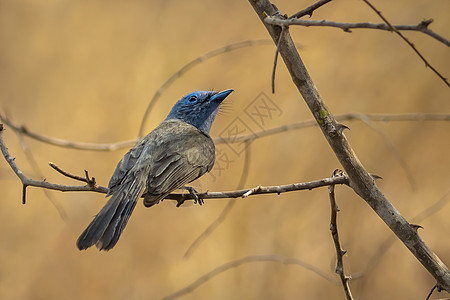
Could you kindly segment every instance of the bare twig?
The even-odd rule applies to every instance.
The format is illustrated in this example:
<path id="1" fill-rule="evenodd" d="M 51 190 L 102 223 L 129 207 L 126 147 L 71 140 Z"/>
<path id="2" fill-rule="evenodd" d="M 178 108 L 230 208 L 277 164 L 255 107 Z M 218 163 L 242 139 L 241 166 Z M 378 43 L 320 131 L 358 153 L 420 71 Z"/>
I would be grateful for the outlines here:
<path id="1" fill-rule="evenodd" d="M 280 54 L 284 61 L 294 83 L 301 94 L 319 125 L 327 141 L 350 179 L 350 185 L 356 193 L 367 202 L 378 215 L 436 280 L 438 284 L 450 292 L 450 271 L 434 252 L 432 252 L 419 235 L 382 193 L 376 185 L 373 178 L 365 169 L 357 157 L 344 134 L 341 132 L 339 124 L 326 106 L 319 94 L 301 59 L 289 33 L 287 31 L 280 44 Z M 264 21 L 268 15 L 274 15 L 277 11 L 269 0 L 250 1 L 249 2 L 273 39 L 274 43 L 278 42 L 281 30 L 279 26 L 268 24 Z"/>
<path id="2" fill-rule="evenodd" d="M 230 199 L 217 218 L 196 238 L 188 248 L 184 254 L 184 258 L 189 258 L 192 254 L 198 247 L 225 219 L 236 203 L 236 199 Z M 237 186 L 237 189 L 241 189 L 244 187 L 248 177 L 250 168 L 249 168 L 251 157 L 250 145 L 251 141 L 246 141 L 244 153 L 244 160 L 242 170 L 241 177 Z"/>
<path id="3" fill-rule="evenodd" d="M 449 88 L 450 86 L 450 85 L 449 81 L 432 66 L 428 61 L 418 50 L 414 45 L 414 44 L 407 39 L 400 31 L 393 26 L 391 24 L 382 14 L 381 11 L 377 10 L 368 0 L 362 0 L 386 23 L 386 24 L 389 28 L 402 38 L 413 50 L 421 59 L 425 64 L 425 66 L 430 68 Z"/>
<path id="4" fill-rule="evenodd" d="M 274 61 L 273 65 L 272 74 L 272 81 L 271 79 L 272 85 L 272 91 L 273 95 L 275 92 L 275 77 L 277 64 L 279 52 L 279 44 L 278 42 L 277 47 L 275 53 Z M 281 37 L 282 37 L 286 28 L 285 26 L 282 26 L 282 33 L 281 31 L 279 42 L 281 41 Z"/>
<path id="5" fill-rule="evenodd" d="M 335 116 L 336 122 L 358 120 L 366 122 L 367 121 L 393 122 L 406 121 L 450 121 L 450 114 L 424 114 L 420 113 L 416 114 L 374 114 L 352 113 L 343 114 Z M 216 144 L 229 143 L 237 143 L 254 140 L 273 135 L 309 127 L 318 126 L 317 122 L 314 120 L 308 120 L 263 130 L 247 135 L 234 136 L 229 138 L 215 138 L 214 141 Z"/>
<path id="6" fill-rule="evenodd" d="M 26 143 L 23 135 L 21 132 L 14 130 L 19 139 L 20 144 L 28 162 L 33 170 L 40 178 L 44 178 L 43 172 L 37 163 L 32 152 L 29 148 Z M 67 221 L 68 217 L 66 212 L 64 208 L 54 197 L 48 190 L 44 189 L 43 191 L 45 195 L 52 205 L 54 206 L 62 220 Z M 23 189 L 23 196 L 22 203 L 25 204 L 26 202 L 26 187 L 24 184 Z"/>
<path id="7" fill-rule="evenodd" d="M 29 130 L 26 127 L 15 124 L 0 113 L 0 120 L 16 131 L 17 130 L 23 135 L 42 142 L 52 145 L 67 148 L 80 150 L 103 151 L 114 151 L 120 149 L 129 148 L 135 144 L 138 140 L 134 140 L 122 141 L 108 144 L 98 143 L 94 143 L 78 142 L 45 136 Z M 421 113 L 411 114 L 375 114 L 353 113 L 338 115 L 334 116 L 337 121 L 354 120 L 366 120 L 387 122 L 410 121 L 450 121 L 450 114 L 425 114 Z M 249 140 L 254 140 L 276 134 L 309 127 L 318 126 L 316 120 L 306 120 L 269 129 L 262 130 L 250 135 L 235 136 L 228 138 L 214 138 L 215 144 L 230 143 L 238 143 Z"/>
<path id="8" fill-rule="evenodd" d="M 113 151 L 119 149 L 128 148 L 134 145 L 138 140 L 136 139 L 114 143 L 95 143 L 75 142 L 68 140 L 61 139 L 53 137 L 49 137 L 29 130 L 24 126 L 20 126 L 15 124 L 4 115 L 0 114 L 0 121 L 7 125 L 16 131 L 35 140 L 56 146 L 73 149 L 80 150 L 103 151 Z"/>
<path id="9" fill-rule="evenodd" d="M 345 293 L 348 300 L 352 300 L 353 299 L 351 291 L 348 282 L 352 278 L 345 275 L 345 272 L 343 262 L 343 258 L 346 253 L 346 251 L 341 248 L 337 224 L 337 214 L 339 211 L 335 198 L 335 186 L 333 185 L 328 186 L 331 209 L 330 229 L 335 247 L 336 251 L 336 264 L 335 271 L 340 278 Z M 334 170 L 332 177 L 342 176 L 343 172 L 339 170 Z"/>
<path id="10" fill-rule="evenodd" d="M 292 18 L 286 19 L 282 19 L 268 15 L 264 21 L 268 24 L 282 26 L 288 26 L 295 25 L 307 27 L 330 27 L 342 29 L 344 31 L 350 33 L 352 29 L 371 29 L 389 31 L 397 30 L 398 31 L 414 31 L 426 34 L 447 46 L 450 46 L 450 40 L 447 39 L 428 28 L 428 25 L 432 23 L 432 19 L 425 20 L 415 25 L 392 25 L 390 26 L 384 23 L 377 23 L 365 22 L 351 23 L 339 22 L 324 20 L 305 20 Z"/>
<path id="11" fill-rule="evenodd" d="M 72 179 L 80 181 L 87 183 L 89 183 L 89 180 L 84 177 L 83 177 L 69 173 L 69 172 L 63 170 L 52 162 L 49 162 L 49 165 L 55 170 L 61 174 Z"/>
<path id="12" fill-rule="evenodd" d="M 276 255 L 258 255 L 256 256 L 248 256 L 241 259 L 235 260 L 224 264 L 214 269 L 200 277 L 190 284 L 182 289 L 174 293 L 163 298 L 163 300 L 167 300 L 176 299 L 191 292 L 209 280 L 218 275 L 232 268 L 235 268 L 243 264 L 255 262 L 276 262 L 288 265 L 298 265 L 316 274 L 330 282 L 337 283 L 335 279 L 329 276 L 314 266 L 295 258 L 286 258 Z"/>
<path id="13" fill-rule="evenodd" d="M 330 178 L 324 178 L 319 180 L 301 183 L 297 183 L 285 185 L 273 186 L 259 186 L 249 189 L 243 189 L 234 191 L 216 192 L 207 192 L 198 194 L 199 197 L 205 199 L 239 198 L 247 197 L 251 195 L 266 194 L 279 194 L 287 192 L 302 190 L 311 190 L 320 187 L 328 186 L 332 184 L 348 184 L 348 179 L 347 175 L 342 177 Z M 192 199 L 191 195 L 187 194 L 170 194 L 165 198 L 179 201 L 182 200 L 188 200 Z"/>
<path id="14" fill-rule="evenodd" d="M 81 186 L 75 186 L 61 185 L 48 182 L 46 180 L 40 181 L 33 180 L 26 177 L 23 173 L 18 167 L 15 162 L 15 158 L 10 155 L 4 143 L 2 135 L 3 128 L 3 124 L 0 124 L 0 147 L 3 155 L 13 171 L 18 176 L 22 183 L 23 187 L 23 202 L 25 199 L 25 193 L 28 186 L 40 187 L 41 188 L 66 192 L 67 191 L 91 191 L 103 193 L 107 193 L 108 189 L 104 187 L 87 185 Z"/>
<path id="15" fill-rule="evenodd" d="M 108 188 L 96 185 L 89 184 L 81 186 L 73 186 L 56 184 L 45 181 L 38 181 L 27 178 L 18 167 L 15 162 L 15 160 L 9 153 L 4 143 L 1 133 L 4 125 L 0 124 L 0 147 L 3 155 L 13 171 L 18 176 L 22 183 L 25 191 L 26 187 L 31 186 L 38 187 L 46 189 L 55 190 L 66 192 L 73 191 L 89 191 L 107 194 Z M 324 178 L 319 180 L 301 183 L 297 183 L 285 185 L 273 186 L 258 186 L 257 190 L 251 195 L 262 194 L 267 194 L 274 193 L 278 194 L 300 190 L 309 190 L 330 185 L 331 184 L 349 184 L 348 178 L 345 175 L 344 177 L 334 178 Z M 199 193 L 198 197 L 205 199 L 212 199 L 235 198 L 242 197 L 252 189 L 244 189 L 232 191 L 218 192 L 211 192 Z M 174 193 L 167 196 L 166 199 L 179 200 L 189 200 L 193 198 L 190 194 L 178 194 Z"/>
<path id="16" fill-rule="evenodd" d="M 432 295 L 434 291 L 437 287 L 437 284 L 435 284 L 431 289 L 428 295 L 427 294 L 426 300 L 429 300 Z"/>
<path id="17" fill-rule="evenodd" d="M 333 1 L 331 0 L 321 0 L 304 9 L 291 16 L 290 18 L 300 18 L 306 15 L 309 15 L 309 17 L 312 17 L 313 11 L 314 11 L 327 3 Z"/>

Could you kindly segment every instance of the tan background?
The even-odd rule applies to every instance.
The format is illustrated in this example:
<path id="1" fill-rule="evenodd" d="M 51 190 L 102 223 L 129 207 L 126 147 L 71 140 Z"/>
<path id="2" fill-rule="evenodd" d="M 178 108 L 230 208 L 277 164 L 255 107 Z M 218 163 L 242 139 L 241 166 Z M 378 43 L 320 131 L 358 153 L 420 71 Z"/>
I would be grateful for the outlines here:
<path id="1" fill-rule="evenodd" d="M 31 1 L 3 0 L 0 6 L 0 92 L 1 110 L 17 123 L 42 134 L 74 141 L 105 143 L 135 138 L 148 101 L 165 80 L 187 62 L 211 50 L 242 40 L 268 38 L 267 33 L 247 1 L 81 1 L 51 0 Z M 74 241 L 106 201 L 101 194 L 49 192 L 66 215 L 65 220 L 41 189 L 28 188 L 28 205 L 21 205 L 21 184 L 3 160 L 0 166 L 0 299 L 159 299 L 180 289 L 221 264 L 250 255 L 274 254 L 307 262 L 332 277 L 335 253 L 329 230 L 329 202 L 326 189 L 285 194 L 253 197 L 239 201 L 220 227 L 186 260 L 182 256 L 190 244 L 221 212 L 228 200 L 210 200 L 202 207 L 188 206 L 178 209 L 169 200 L 148 210 L 139 204 L 116 248 L 105 254 L 94 249 L 79 253 Z M 291 28 L 295 41 L 301 44 L 301 55 L 326 103 L 334 114 L 353 112 L 372 113 L 449 112 L 449 90 L 394 33 L 355 29 L 350 35 L 334 28 Z M 362 122 L 352 121 L 346 134 L 362 162 L 370 172 L 381 175 L 380 188 L 408 220 L 445 196 L 450 186 L 449 166 L 450 122 L 418 122 L 376 123 L 406 162 L 416 183 L 414 190 L 393 152 L 380 134 Z M 228 112 L 218 117 L 211 134 L 216 137 L 237 116 L 254 131 L 259 127 L 242 111 L 262 91 L 283 110 L 267 124 L 267 128 L 312 118 L 280 62 L 277 72 L 277 94 L 269 94 L 274 46 L 257 46 L 243 49 L 214 58 L 198 66 L 165 91 L 146 124 L 148 132 L 163 119 L 175 101 L 192 90 L 234 88 Z M 338 187 L 336 196 L 340 207 L 339 226 L 343 247 L 349 251 L 345 261 L 348 273 L 364 275 L 350 283 L 357 299 L 424 299 L 434 283 L 433 279 L 400 242 L 396 241 L 375 263 L 367 266 L 392 234 L 366 204 L 346 187 Z M 343 299 L 342 288 L 299 266 L 261 262 L 242 265 L 219 275 L 195 290 L 183 299 Z M 246 186 L 287 184 L 327 177 L 339 165 L 318 128 L 309 128 L 258 140 L 251 144 L 251 159 Z M 85 168 L 105 186 L 116 164 L 127 149 L 110 152 L 79 151 L 55 147 L 26 138 L 26 143 L 48 182 L 76 184 L 47 167 L 50 160 L 68 171 L 82 175 Z M 380 1 L 374 3 L 394 23 L 414 24 L 425 18 L 435 18 L 431 28 L 446 37 L 450 37 L 450 2 L 446 0 Z M 446 264 L 450 266 L 450 207 L 447 194 L 444 207 L 421 222 L 421 236 Z M 341 21 L 380 21 L 362 1 L 335 1 L 315 13 L 314 18 Z M 208 175 L 193 185 L 203 190 L 217 191 L 235 189 L 242 171 L 243 160 L 224 145 L 218 148 L 234 160 L 216 181 Z M 419 33 L 406 33 L 433 65 L 449 78 L 449 48 Z M 39 178 L 29 163 L 14 132 L 8 128 L 3 136 L 17 163 L 28 177 Z M 312 3 L 307 1 L 276 1 L 282 12 L 292 14 Z"/>

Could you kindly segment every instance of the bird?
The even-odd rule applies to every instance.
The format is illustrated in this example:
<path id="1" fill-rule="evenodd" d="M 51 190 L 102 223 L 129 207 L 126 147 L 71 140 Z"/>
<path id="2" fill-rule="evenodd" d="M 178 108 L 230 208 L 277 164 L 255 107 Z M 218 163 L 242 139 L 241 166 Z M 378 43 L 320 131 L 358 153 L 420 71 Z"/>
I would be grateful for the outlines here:
<path id="1" fill-rule="evenodd" d="M 116 245 L 134 209 L 139 198 L 144 195 L 143 203 L 147 207 L 157 204 L 173 191 L 184 187 L 189 191 L 196 203 L 202 204 L 203 200 L 198 198 L 195 189 L 184 186 L 212 170 L 215 160 L 215 145 L 209 134 L 214 120 L 224 99 L 233 92 L 232 88 L 220 92 L 208 91 L 198 91 L 187 94 L 177 101 L 166 118 L 153 130 L 133 146 L 118 163 L 109 182 L 107 196 L 111 197 L 80 236 L 76 243 L 79 250 L 85 250 L 94 245 L 100 250 L 108 251 Z M 176 205 L 181 206 L 182 201 Z"/>

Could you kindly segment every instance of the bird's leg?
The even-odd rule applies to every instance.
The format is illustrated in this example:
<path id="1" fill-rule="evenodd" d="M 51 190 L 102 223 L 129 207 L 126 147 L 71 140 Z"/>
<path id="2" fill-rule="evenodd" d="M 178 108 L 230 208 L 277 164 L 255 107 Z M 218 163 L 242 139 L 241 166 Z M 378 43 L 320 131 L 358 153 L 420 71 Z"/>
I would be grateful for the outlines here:
<path id="1" fill-rule="evenodd" d="M 184 185 L 183 189 L 187 190 L 194 201 L 194 204 L 198 204 L 201 205 L 205 202 L 204 201 L 203 199 L 199 197 L 199 194 L 193 187 L 185 186 Z M 177 206 L 180 206 L 184 201 L 185 200 L 180 200 L 182 201 L 181 203 L 179 202 Z"/>

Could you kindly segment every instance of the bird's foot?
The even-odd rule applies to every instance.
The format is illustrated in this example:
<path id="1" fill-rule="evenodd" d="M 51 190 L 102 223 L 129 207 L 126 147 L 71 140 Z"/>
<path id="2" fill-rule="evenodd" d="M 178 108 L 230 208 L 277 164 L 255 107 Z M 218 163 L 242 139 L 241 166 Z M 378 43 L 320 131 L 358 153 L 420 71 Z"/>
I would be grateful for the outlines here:
<path id="1" fill-rule="evenodd" d="M 204 204 L 204 200 L 200 197 L 199 198 L 199 194 L 193 187 L 185 186 L 184 185 L 183 189 L 187 190 L 194 201 L 194 204 L 198 204 L 197 203 L 200 205 Z M 181 200 L 179 201 L 178 202 L 177 207 L 181 205 L 186 200 Z"/>

